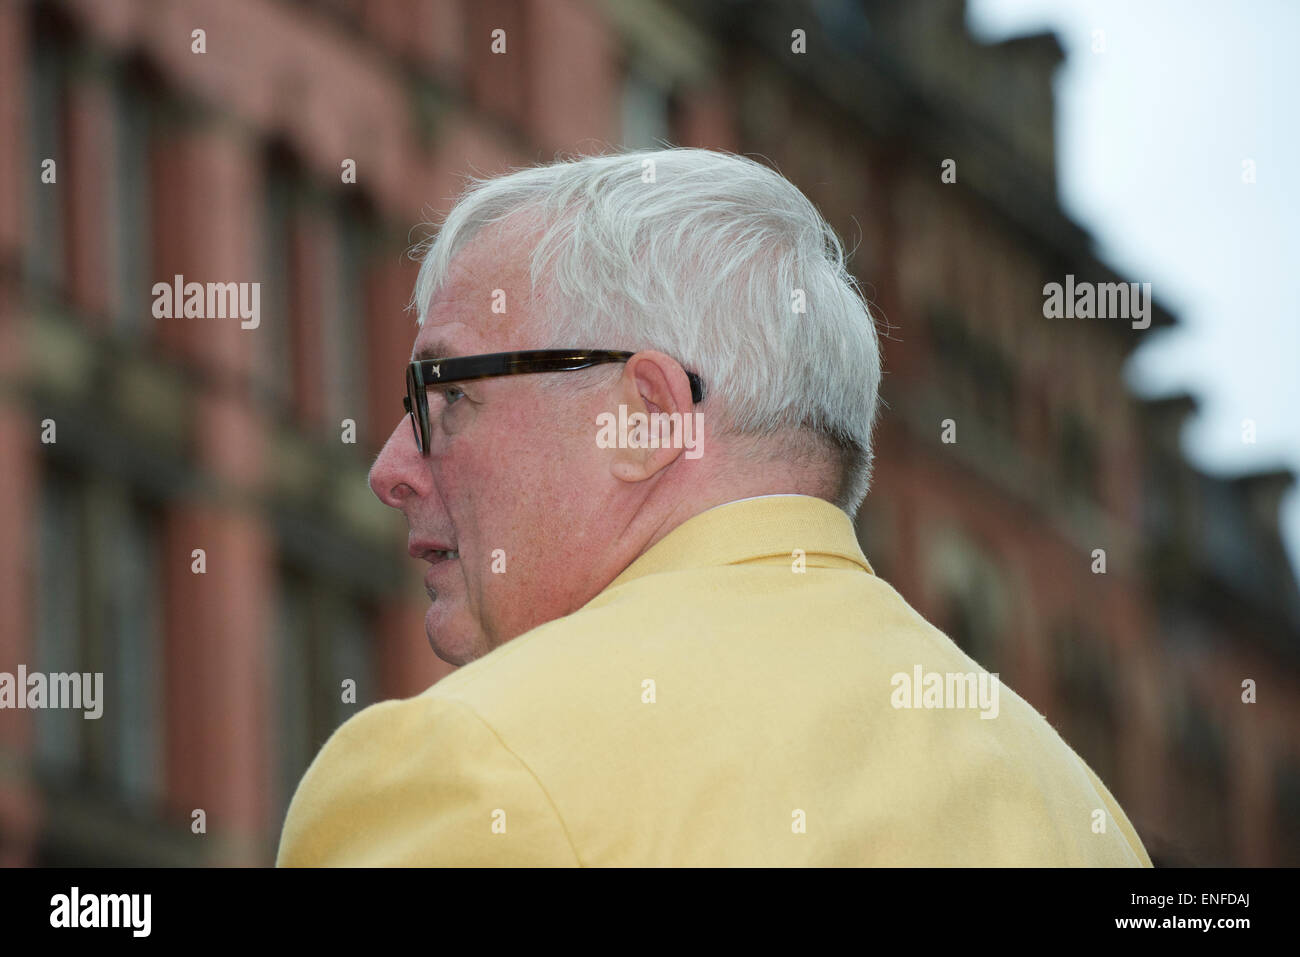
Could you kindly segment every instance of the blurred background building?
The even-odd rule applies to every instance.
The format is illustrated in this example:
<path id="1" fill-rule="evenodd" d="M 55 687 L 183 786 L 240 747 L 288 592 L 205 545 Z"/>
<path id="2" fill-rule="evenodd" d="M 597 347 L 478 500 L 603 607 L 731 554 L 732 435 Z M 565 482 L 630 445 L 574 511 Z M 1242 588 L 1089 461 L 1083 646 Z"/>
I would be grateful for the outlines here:
<path id="1" fill-rule="evenodd" d="M 404 311 L 417 267 L 405 256 L 414 226 L 446 211 L 466 172 L 484 174 L 608 146 L 692 145 L 742 152 L 769 160 L 808 194 L 854 250 L 853 266 L 881 316 L 886 372 L 876 478 L 859 521 L 863 548 L 880 574 L 981 663 L 1043 712 L 1116 793 L 1158 864 L 1300 864 L 1300 594 L 1278 537 L 1277 512 L 1290 472 L 1212 480 L 1183 461 L 1176 438 L 1194 398 L 1142 402 L 1126 392 L 1120 370 L 1143 334 L 1123 322 L 1043 319 L 1044 282 L 1117 279 L 1057 203 L 1051 77 L 1063 53 L 1052 34 L 981 46 L 966 33 L 964 2 L 506 0 L 0 0 L 0 613 L 0 671 L 103 671 L 107 706 L 98 722 L 71 711 L 0 711 L 0 862 L 42 865 L 270 863 L 295 783 L 332 729 L 369 702 L 417 693 L 447 672 L 425 643 L 420 569 L 405 556 L 405 525 L 370 496 L 365 471 L 398 419 L 414 320 Z M 154 319 L 151 286 L 179 274 L 195 282 L 260 281 L 262 322 Z M 1242 703 L 1244 680 L 1258 682 L 1258 703 Z M 958 442 L 941 442 L 942 420 L 956 422 Z M 956 160 L 956 183 L 941 181 L 943 160 Z M 341 700 L 346 679 L 357 682 L 356 704 Z M 1153 329 L 1177 321 L 1157 306 Z"/>

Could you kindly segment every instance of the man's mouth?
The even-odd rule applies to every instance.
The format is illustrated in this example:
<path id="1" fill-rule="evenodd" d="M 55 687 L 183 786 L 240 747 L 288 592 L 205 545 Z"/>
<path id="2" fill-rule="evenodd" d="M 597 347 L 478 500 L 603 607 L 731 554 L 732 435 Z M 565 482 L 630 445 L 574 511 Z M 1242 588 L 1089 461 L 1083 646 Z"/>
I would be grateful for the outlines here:
<path id="1" fill-rule="evenodd" d="M 457 548 L 449 547 L 449 543 L 432 540 L 412 541 L 408 543 L 408 552 L 411 557 L 428 562 L 432 565 L 459 558 L 459 552 Z"/>
<path id="2" fill-rule="evenodd" d="M 426 591 L 431 602 L 437 602 L 438 594 L 434 584 L 441 576 L 441 568 L 451 561 L 459 560 L 459 548 L 444 547 L 450 543 L 433 540 L 413 540 L 408 543 L 408 551 L 411 557 L 428 562 L 430 568 L 425 572 L 424 581 Z"/>
<path id="3" fill-rule="evenodd" d="M 419 556 L 422 560 L 428 561 L 430 568 L 425 572 L 424 581 L 426 591 L 431 602 L 437 602 L 438 594 L 433 582 L 441 577 L 440 569 L 449 562 L 460 557 L 457 549 L 428 549 Z"/>

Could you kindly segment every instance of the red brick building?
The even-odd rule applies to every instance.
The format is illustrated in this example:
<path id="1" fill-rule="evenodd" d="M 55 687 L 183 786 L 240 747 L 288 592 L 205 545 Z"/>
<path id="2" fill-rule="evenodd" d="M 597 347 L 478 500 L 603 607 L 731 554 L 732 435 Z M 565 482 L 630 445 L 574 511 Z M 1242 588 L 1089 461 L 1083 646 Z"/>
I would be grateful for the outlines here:
<path id="1" fill-rule="evenodd" d="M 1175 437 L 1192 399 L 1141 403 L 1124 390 L 1121 367 L 1144 333 L 1121 324 L 1043 319 L 1042 285 L 1070 274 L 1100 282 L 1119 279 L 1090 252 L 1089 237 L 1061 213 L 1055 193 L 1050 76 L 1062 53 L 1050 36 L 981 47 L 965 34 L 963 4 L 682 2 L 618 0 L 223 0 L 0 1 L 0 440 L 0 670 L 103 671 L 107 704 L 98 722 L 68 711 L 0 711 L 0 861 L 13 864 L 269 863 L 291 790 L 325 736 L 365 703 L 416 693 L 445 673 L 423 638 L 420 572 L 405 556 L 403 525 L 369 495 L 365 470 L 396 420 L 410 343 L 411 227 L 446 210 L 463 177 L 616 145 L 690 144 L 765 156 L 810 195 L 855 250 L 854 266 L 884 320 L 886 375 L 875 484 L 860 517 L 864 551 L 909 601 L 1047 715 L 1110 785 L 1159 861 L 1248 864 L 1299 864 L 1300 595 L 1277 536 L 1277 507 L 1291 474 L 1254 475 L 1226 483 L 1198 474 L 1180 458 Z M 151 286 L 178 275 L 197 282 L 260 282 L 262 322 L 153 318 Z M 1243 680 L 1258 682 L 1258 703 L 1242 703 Z M 955 160 L 956 183 L 941 179 L 943 160 Z M 957 442 L 942 441 L 942 421 L 953 420 Z"/>

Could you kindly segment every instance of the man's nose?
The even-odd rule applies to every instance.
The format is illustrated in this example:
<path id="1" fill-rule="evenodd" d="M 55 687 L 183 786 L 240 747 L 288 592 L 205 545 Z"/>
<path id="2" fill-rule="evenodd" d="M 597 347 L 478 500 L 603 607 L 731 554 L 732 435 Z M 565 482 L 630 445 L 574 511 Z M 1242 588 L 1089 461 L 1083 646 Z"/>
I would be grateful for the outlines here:
<path id="1" fill-rule="evenodd" d="M 392 432 L 370 470 L 368 483 L 373 493 L 386 505 L 399 509 L 409 497 L 428 495 L 432 488 L 432 477 L 428 460 L 419 453 L 409 416 L 402 418 Z"/>

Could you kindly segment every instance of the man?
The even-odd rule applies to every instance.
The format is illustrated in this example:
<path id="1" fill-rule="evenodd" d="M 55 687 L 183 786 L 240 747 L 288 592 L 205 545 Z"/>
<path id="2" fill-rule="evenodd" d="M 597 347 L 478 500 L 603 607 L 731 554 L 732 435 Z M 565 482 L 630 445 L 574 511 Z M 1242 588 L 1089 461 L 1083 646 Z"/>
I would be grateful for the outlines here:
<path id="1" fill-rule="evenodd" d="M 411 557 L 428 562 L 426 632 L 436 654 L 463 667 L 415 698 L 370 706 L 337 729 L 308 770 L 285 818 L 280 865 L 1151 865 L 1129 821 L 1102 783 L 1032 707 L 985 672 L 875 575 L 857 543 L 852 518 L 869 484 L 880 361 L 874 327 L 832 231 L 800 191 L 771 170 L 738 156 L 688 149 L 582 158 L 474 183 L 426 250 L 414 296 L 421 320 L 408 377 L 407 416 L 397 424 L 369 475 L 374 494 L 406 517 Z"/>

